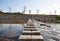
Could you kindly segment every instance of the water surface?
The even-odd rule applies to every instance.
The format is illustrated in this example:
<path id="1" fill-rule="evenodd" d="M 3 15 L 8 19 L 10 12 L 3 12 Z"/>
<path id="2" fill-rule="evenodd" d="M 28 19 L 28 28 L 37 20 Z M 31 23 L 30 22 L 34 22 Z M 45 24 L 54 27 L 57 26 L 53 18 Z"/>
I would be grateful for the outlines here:
<path id="1" fill-rule="evenodd" d="M 22 34 L 23 29 L 23 25 L 21 24 L 0 24 L 0 36 L 10 37 L 14 37 L 19 36 Z"/>

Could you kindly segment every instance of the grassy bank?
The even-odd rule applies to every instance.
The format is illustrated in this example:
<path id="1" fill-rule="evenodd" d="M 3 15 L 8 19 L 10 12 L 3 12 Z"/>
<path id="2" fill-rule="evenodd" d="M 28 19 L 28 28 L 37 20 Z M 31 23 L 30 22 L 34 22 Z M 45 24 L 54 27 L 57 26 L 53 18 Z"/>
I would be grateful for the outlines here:
<path id="1" fill-rule="evenodd" d="M 56 18 L 55 23 L 60 23 L 60 15 L 56 15 L 55 18 Z"/>

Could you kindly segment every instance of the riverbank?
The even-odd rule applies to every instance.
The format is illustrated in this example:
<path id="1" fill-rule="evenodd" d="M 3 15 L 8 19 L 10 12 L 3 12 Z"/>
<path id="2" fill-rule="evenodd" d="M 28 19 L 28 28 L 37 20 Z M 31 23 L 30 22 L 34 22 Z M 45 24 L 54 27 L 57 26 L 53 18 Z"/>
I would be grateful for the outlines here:
<path id="1" fill-rule="evenodd" d="M 38 21 L 50 23 L 55 23 L 53 22 L 57 23 L 60 23 L 60 15 L 47 15 L 35 14 L 25 14 L 16 12 L 12 13 L 7 12 L 9 13 L 5 12 L 7 13 L 2 12 L 4 13 L 0 12 L 0 23 L 9 23 L 14 24 L 12 23 L 16 24 L 15 23 L 17 24 L 22 23 L 26 23 L 28 19 L 34 19 Z"/>
<path id="2" fill-rule="evenodd" d="M 56 20 L 55 23 L 60 23 L 60 20 Z"/>

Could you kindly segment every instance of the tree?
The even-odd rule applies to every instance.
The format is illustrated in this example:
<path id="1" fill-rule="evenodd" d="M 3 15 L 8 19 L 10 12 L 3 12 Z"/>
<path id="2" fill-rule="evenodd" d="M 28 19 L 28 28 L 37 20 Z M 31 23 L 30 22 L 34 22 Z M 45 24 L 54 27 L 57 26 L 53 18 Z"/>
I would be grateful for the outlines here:
<path id="1" fill-rule="evenodd" d="M 56 10 L 54 10 L 54 14 L 56 15 Z"/>
<path id="2" fill-rule="evenodd" d="M 11 7 L 7 8 L 9 9 L 9 13 L 13 12 L 12 11 L 12 8 Z"/>
<path id="3" fill-rule="evenodd" d="M 31 14 L 31 10 L 29 10 L 29 14 Z"/>
<path id="4" fill-rule="evenodd" d="M 1 12 L 2 12 L 1 8 L 0 11 Z"/>
<path id="5" fill-rule="evenodd" d="M 39 11 L 38 8 L 36 13 L 39 14 Z"/>
<path id="6" fill-rule="evenodd" d="M 50 12 L 50 16 L 52 12 L 50 10 L 49 14 Z"/>
<path id="7" fill-rule="evenodd" d="M 23 9 L 22 13 L 25 13 L 26 9 L 25 5 L 24 7 L 24 11 Z"/>
<path id="8" fill-rule="evenodd" d="M 0 15 L 4 14 L 3 13 L 1 9 L 0 10 Z"/>

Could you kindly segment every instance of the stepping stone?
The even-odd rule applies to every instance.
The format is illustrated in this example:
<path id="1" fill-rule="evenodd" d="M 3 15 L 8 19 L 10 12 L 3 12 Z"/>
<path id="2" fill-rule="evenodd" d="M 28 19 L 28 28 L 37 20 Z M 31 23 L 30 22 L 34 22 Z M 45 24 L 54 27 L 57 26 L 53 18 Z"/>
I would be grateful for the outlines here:
<path id="1" fill-rule="evenodd" d="M 29 35 L 21 35 L 19 38 L 20 41 L 43 41 L 45 39 L 40 35 L 31 35 L 33 36 Z"/>
<path id="2" fill-rule="evenodd" d="M 23 35 L 40 35 L 40 31 L 23 31 Z"/>
<path id="3" fill-rule="evenodd" d="M 36 28 L 23 28 L 26 29 L 38 29 Z"/>
<path id="4" fill-rule="evenodd" d="M 37 29 L 35 28 L 24 28 L 24 31 L 37 31 Z"/>
<path id="5" fill-rule="evenodd" d="M 21 39 L 31 39 L 31 35 L 22 35 L 18 38 Z"/>
<path id="6" fill-rule="evenodd" d="M 23 27 L 26 28 L 37 28 L 35 27 Z"/>

